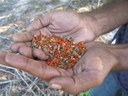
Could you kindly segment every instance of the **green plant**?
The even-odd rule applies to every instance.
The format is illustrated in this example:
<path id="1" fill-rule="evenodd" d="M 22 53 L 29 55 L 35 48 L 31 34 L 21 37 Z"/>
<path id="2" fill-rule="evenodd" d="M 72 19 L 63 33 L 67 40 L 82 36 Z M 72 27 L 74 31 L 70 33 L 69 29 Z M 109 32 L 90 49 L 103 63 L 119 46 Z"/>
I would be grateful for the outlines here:
<path id="1" fill-rule="evenodd" d="M 85 91 L 87 92 L 82 92 L 81 91 L 80 96 L 89 96 L 89 91 Z"/>

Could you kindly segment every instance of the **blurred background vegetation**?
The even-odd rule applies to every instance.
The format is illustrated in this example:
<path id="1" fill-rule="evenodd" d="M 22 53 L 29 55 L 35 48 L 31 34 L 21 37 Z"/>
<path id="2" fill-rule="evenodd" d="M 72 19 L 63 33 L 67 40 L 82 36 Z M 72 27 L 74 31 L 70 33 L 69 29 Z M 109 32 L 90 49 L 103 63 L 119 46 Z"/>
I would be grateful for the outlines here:
<path id="1" fill-rule="evenodd" d="M 0 0 L 0 50 L 4 50 L 9 51 L 9 48 L 12 43 L 12 42 L 10 39 L 10 38 L 14 33 L 23 32 L 30 22 L 36 18 L 36 17 L 45 15 L 46 13 L 51 11 L 54 10 L 74 10 L 78 12 L 85 12 L 93 10 L 101 6 L 107 2 L 109 0 Z M 49 88 L 47 83 L 25 72 L 18 70 L 17 69 L 1 65 L 0 66 L 0 96 L 73 96 L 69 94 L 60 90 L 54 90 Z M 107 43 L 106 38 L 110 37 L 111 34 L 107 36 L 109 37 L 103 37 L 98 39 L 102 41 Z M 77 95 L 80 96 L 88 96 L 88 92 L 84 92 L 82 93 Z"/>

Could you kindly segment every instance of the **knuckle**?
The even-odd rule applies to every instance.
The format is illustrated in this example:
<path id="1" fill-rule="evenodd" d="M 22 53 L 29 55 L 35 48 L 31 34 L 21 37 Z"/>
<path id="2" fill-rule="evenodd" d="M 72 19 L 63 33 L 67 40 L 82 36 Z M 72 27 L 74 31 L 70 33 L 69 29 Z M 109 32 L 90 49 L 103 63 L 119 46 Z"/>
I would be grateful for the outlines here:
<path id="1" fill-rule="evenodd" d="M 12 52 L 17 52 L 17 48 L 18 49 L 16 45 L 17 44 L 12 44 L 11 48 Z"/>
<path id="2" fill-rule="evenodd" d="M 44 53 L 44 52 L 38 49 L 34 49 L 33 52 L 33 56 L 39 58 L 37 59 L 41 59 L 46 60 L 47 58 L 47 57 Z"/>
<path id="3" fill-rule="evenodd" d="M 19 48 L 19 53 L 26 56 L 31 57 L 31 49 L 30 51 L 29 47 L 23 46 Z"/>
<path id="4" fill-rule="evenodd" d="M 23 55 L 23 54 L 27 54 L 28 53 L 23 51 L 25 51 L 25 47 L 24 46 L 19 48 L 19 53 Z"/>

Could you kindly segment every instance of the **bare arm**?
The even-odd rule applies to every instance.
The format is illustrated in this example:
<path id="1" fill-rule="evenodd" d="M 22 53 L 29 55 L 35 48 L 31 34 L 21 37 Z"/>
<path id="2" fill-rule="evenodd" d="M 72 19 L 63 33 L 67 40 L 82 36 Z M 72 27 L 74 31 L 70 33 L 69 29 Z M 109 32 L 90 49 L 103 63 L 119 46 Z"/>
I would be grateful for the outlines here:
<path id="1" fill-rule="evenodd" d="M 116 59 L 117 57 L 118 63 L 115 67 L 114 66 L 112 70 L 115 71 L 121 71 L 119 70 L 123 71 L 128 70 L 128 44 L 126 45 L 111 45 L 110 48 L 111 51 L 114 55 Z"/>
<path id="2" fill-rule="evenodd" d="M 90 18 L 91 16 L 92 23 L 90 22 L 91 27 L 92 25 L 92 29 L 98 37 L 99 36 L 102 34 L 109 32 L 114 29 L 121 25 L 122 25 L 128 22 L 128 0 L 112 0 L 112 2 L 108 2 L 107 4 L 102 7 L 95 10 L 89 13 L 85 13 L 84 16 L 85 14 L 85 19 L 88 14 Z"/>

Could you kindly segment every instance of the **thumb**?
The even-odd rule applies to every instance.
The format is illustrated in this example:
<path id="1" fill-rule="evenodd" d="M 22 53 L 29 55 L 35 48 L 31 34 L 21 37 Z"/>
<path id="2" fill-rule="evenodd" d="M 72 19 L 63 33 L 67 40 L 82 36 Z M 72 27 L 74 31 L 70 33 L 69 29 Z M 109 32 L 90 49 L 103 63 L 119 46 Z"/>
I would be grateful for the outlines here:
<path id="1" fill-rule="evenodd" d="M 47 26 L 48 26 L 50 22 L 51 14 L 50 13 L 46 15 L 38 18 L 33 21 L 26 29 L 26 31 L 30 32 L 31 31 L 35 31 Z"/>
<path id="2" fill-rule="evenodd" d="M 76 83 L 73 77 L 70 77 L 64 76 L 62 77 L 57 77 L 53 79 L 49 82 L 51 86 L 51 88 L 58 89 L 62 89 L 71 93 L 76 94 L 77 91 L 75 90 L 78 89 L 73 87 L 77 86 L 74 84 Z"/>
<path id="3" fill-rule="evenodd" d="M 57 89 L 61 89 L 70 93 L 75 94 L 76 94 L 82 91 L 88 90 L 92 84 L 91 85 L 90 79 L 88 82 L 87 77 L 82 76 L 82 74 L 79 75 L 73 76 L 72 77 L 68 76 L 57 77 L 52 79 L 49 83 L 50 83 L 51 87 L 52 88 Z"/>

